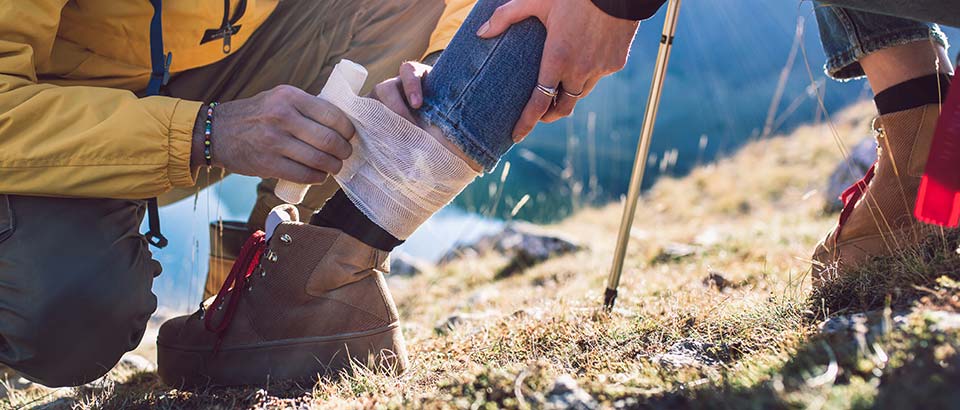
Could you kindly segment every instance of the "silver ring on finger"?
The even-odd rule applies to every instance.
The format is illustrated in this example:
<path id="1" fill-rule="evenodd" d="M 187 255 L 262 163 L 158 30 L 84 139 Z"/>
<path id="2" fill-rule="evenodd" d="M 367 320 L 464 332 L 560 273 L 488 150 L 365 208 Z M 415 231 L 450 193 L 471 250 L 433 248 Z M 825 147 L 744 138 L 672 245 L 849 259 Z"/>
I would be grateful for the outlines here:
<path id="1" fill-rule="evenodd" d="M 537 83 L 536 89 L 545 95 L 551 98 L 551 99 L 555 99 L 559 94 L 558 87 L 549 87 L 539 83 Z"/>

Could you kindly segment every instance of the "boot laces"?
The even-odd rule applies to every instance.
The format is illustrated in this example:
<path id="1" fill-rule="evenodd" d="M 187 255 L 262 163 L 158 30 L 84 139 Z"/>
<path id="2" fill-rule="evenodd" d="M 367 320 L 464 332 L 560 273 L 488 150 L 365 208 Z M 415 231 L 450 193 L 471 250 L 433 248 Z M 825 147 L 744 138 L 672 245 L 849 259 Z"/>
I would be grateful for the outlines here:
<path id="1" fill-rule="evenodd" d="M 213 349 L 214 355 L 218 352 L 224 336 L 232 321 L 239 305 L 241 291 L 246 286 L 248 279 L 260 264 L 260 260 L 266 248 L 265 232 L 257 231 L 248 238 L 242 247 L 239 255 L 232 267 L 230 272 L 214 300 L 208 308 L 212 311 L 203 318 L 206 330 L 217 334 L 217 339 Z M 213 311 L 225 308 L 222 318 L 219 323 L 215 322 Z M 234 290 L 238 292 L 228 299 L 228 295 Z"/>
<path id="2" fill-rule="evenodd" d="M 875 174 L 875 170 L 877 163 L 875 162 L 867 171 L 863 177 L 845 190 L 840 197 L 843 204 L 843 209 L 841 212 L 838 224 L 836 230 L 835 241 L 839 239 L 843 227 L 851 215 L 856 205 L 864 195 L 868 186 L 872 180 Z"/>

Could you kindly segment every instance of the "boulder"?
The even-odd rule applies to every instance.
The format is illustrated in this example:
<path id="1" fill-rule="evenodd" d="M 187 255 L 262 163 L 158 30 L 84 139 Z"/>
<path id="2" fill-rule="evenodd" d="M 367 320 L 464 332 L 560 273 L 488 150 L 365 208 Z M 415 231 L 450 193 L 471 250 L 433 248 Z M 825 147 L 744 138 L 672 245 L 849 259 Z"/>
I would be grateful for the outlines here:
<path id="1" fill-rule="evenodd" d="M 733 283 L 727 279 L 719 272 L 714 271 L 710 271 L 708 275 L 702 282 L 705 287 L 714 288 L 719 291 L 723 291 L 733 285 Z"/>
<path id="2" fill-rule="evenodd" d="M 430 269 L 430 264 L 427 262 L 402 252 L 394 252 L 390 258 L 390 274 L 398 276 L 416 276 Z"/>
<path id="3" fill-rule="evenodd" d="M 572 376 L 568 375 L 560 375 L 554 382 L 553 386 L 547 395 L 545 409 L 558 410 L 562 409 L 583 410 L 590 410 L 598 408 L 598 404 L 594 398 L 587 392 L 580 387 Z"/>
<path id="4" fill-rule="evenodd" d="M 156 367 L 154 363 L 142 356 L 132 353 L 126 353 L 121 358 L 117 365 L 118 368 L 130 373 L 143 373 L 156 371 Z"/>
<path id="5" fill-rule="evenodd" d="M 442 335 L 446 334 L 457 327 L 469 323 L 481 323 L 490 320 L 499 316 L 499 312 L 491 311 L 485 311 L 483 312 L 470 313 L 466 312 L 456 312 L 452 314 L 445 319 L 440 321 L 435 325 L 434 330 L 437 334 Z"/>
<path id="6" fill-rule="evenodd" d="M 23 377 L 16 371 L 0 363 L 0 401 L 10 395 L 8 390 L 24 390 L 35 386 L 32 382 Z"/>
<path id="7" fill-rule="evenodd" d="M 651 264 L 658 264 L 676 262 L 686 258 L 692 256 L 698 252 L 699 248 L 692 245 L 680 243 L 669 243 L 662 246 L 660 250 L 651 260 Z"/>
<path id="8" fill-rule="evenodd" d="M 548 231 L 534 225 L 523 223 L 510 223 L 500 232 L 482 237 L 469 244 L 459 244 L 441 258 L 441 264 L 448 263 L 466 257 L 480 257 L 493 253 L 508 257 L 510 261 L 507 266 L 497 273 L 498 278 L 512 275 L 554 257 L 582 250 L 583 246 L 572 239 L 557 233 Z"/>
<path id="9" fill-rule="evenodd" d="M 653 356 L 652 361 L 661 366 L 674 368 L 715 366 L 731 360 L 729 346 L 718 345 L 693 339 L 682 339 L 672 345 L 665 353 Z"/>
<path id="10" fill-rule="evenodd" d="M 871 137 L 867 137 L 852 147 L 848 160 L 842 160 L 835 168 L 831 174 L 826 189 L 824 210 L 827 212 L 837 212 L 841 210 L 843 206 L 839 198 L 846 189 L 861 179 L 877 159 L 877 142 L 875 138 Z"/>

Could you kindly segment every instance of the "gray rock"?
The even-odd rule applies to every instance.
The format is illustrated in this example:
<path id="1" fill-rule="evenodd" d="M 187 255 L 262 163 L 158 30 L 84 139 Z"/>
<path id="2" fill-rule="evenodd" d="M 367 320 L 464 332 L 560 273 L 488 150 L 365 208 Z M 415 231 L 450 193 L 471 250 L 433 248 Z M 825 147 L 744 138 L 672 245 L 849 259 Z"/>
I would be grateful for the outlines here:
<path id="1" fill-rule="evenodd" d="M 22 390 L 30 388 L 34 386 L 32 382 L 23 377 L 16 371 L 0 363 L 0 399 L 6 398 L 10 394 L 9 390 Z"/>
<path id="2" fill-rule="evenodd" d="M 156 370 L 155 364 L 149 360 L 139 355 L 131 353 L 126 353 L 121 358 L 117 365 L 119 368 L 132 373 L 137 373 L 152 372 Z"/>
<path id="3" fill-rule="evenodd" d="M 469 244 L 459 244 L 441 258 L 440 264 L 448 263 L 466 257 L 484 256 L 493 253 L 501 254 L 511 259 L 508 265 L 498 273 L 497 277 L 509 276 L 554 257 L 575 252 L 580 250 L 584 247 L 572 239 L 554 232 L 550 232 L 531 224 L 521 223 L 510 223 L 500 232 L 490 235 L 484 236 Z"/>
<path id="4" fill-rule="evenodd" d="M 653 362 L 659 365 L 666 367 L 680 368 L 685 367 L 697 367 L 714 366 L 730 360 L 728 347 L 722 346 L 693 339 L 682 339 L 671 346 L 666 353 L 653 356 Z"/>
<path id="5" fill-rule="evenodd" d="M 691 245 L 679 243 L 669 243 L 664 245 L 658 254 L 652 259 L 651 263 L 667 263 L 681 260 L 693 255 L 698 251 L 698 247 Z"/>
<path id="6" fill-rule="evenodd" d="M 483 322 L 498 315 L 494 312 L 484 312 L 474 313 L 458 312 L 451 315 L 437 323 L 434 328 L 435 332 L 442 335 L 447 333 L 459 326 L 469 323 Z"/>
<path id="7" fill-rule="evenodd" d="M 917 315 L 924 319 L 931 331 L 938 332 L 946 332 L 960 329 L 960 314 L 952 312 L 932 310 L 914 309 L 893 312 L 886 314 L 881 310 L 877 310 L 834 317 L 824 321 L 819 325 L 820 333 L 832 339 L 856 340 L 862 344 L 868 338 L 872 338 L 896 330 L 904 329 L 909 323 L 909 317 Z"/>
<path id="8" fill-rule="evenodd" d="M 844 160 L 839 163 L 831 174 L 826 189 L 824 210 L 827 212 L 836 212 L 842 210 L 842 204 L 839 198 L 846 189 L 860 179 L 873 164 L 877 158 L 877 143 L 875 138 L 871 137 L 867 137 L 859 142 L 850 150 L 849 161 Z"/>
<path id="9" fill-rule="evenodd" d="M 390 266 L 391 275 L 404 276 L 416 276 L 430 269 L 429 263 L 402 252 L 395 252 L 391 255 Z"/>
<path id="10" fill-rule="evenodd" d="M 715 271 L 711 271 L 708 275 L 702 282 L 704 286 L 714 288 L 720 291 L 724 290 L 733 285 L 731 281 L 727 280 L 721 273 Z"/>
<path id="11" fill-rule="evenodd" d="M 556 410 L 564 409 L 583 410 L 590 410 L 598 408 L 598 404 L 593 397 L 579 386 L 572 376 L 568 375 L 560 375 L 554 382 L 553 386 L 547 395 L 545 409 Z"/>

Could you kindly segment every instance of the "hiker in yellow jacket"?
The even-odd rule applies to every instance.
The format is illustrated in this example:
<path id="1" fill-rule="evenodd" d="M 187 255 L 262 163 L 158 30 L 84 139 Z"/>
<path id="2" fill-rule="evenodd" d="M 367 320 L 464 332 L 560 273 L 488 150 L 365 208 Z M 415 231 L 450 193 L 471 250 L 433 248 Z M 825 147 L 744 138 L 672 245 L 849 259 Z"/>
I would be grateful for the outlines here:
<path id="1" fill-rule="evenodd" d="M 157 300 L 150 291 L 153 277 L 161 273 L 138 229 L 150 198 L 160 196 L 161 205 L 186 196 L 221 176 L 207 171 L 209 164 L 236 173 L 263 177 L 251 226 L 235 224 L 245 237 L 279 201 L 272 195 L 273 177 L 317 185 L 339 170 L 341 160 L 350 155 L 351 124 L 340 111 L 316 98 L 334 64 L 346 58 L 367 67 L 372 84 L 395 75 L 402 61 L 430 59 L 447 44 L 472 7 L 473 0 L 241 0 L 212 1 L 0 0 L 0 361 L 51 387 L 90 381 L 110 369 L 122 354 L 138 344 Z M 217 110 L 216 126 L 233 138 L 218 140 L 216 160 L 204 155 L 206 141 L 196 138 L 205 125 L 206 103 L 229 100 Z M 332 182 L 313 189 L 303 206 L 316 209 L 336 188 Z"/>

